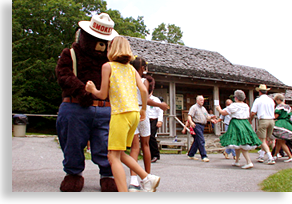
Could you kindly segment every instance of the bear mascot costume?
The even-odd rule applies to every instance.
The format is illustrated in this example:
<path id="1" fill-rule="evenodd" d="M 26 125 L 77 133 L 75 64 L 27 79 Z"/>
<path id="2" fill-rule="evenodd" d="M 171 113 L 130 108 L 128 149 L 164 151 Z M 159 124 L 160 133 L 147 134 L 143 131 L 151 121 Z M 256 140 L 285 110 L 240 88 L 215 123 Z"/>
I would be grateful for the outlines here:
<path id="1" fill-rule="evenodd" d="M 109 100 L 101 100 L 89 93 L 85 91 L 85 83 L 90 80 L 94 82 L 97 88 L 100 89 L 101 81 L 101 69 L 103 64 L 108 62 L 107 53 L 107 49 L 108 41 L 110 41 L 119 34 L 113 29 L 114 23 L 106 12 L 101 14 L 92 16 L 91 21 L 81 21 L 78 23 L 80 27 L 77 32 L 76 42 L 73 43 L 71 50 L 67 48 L 63 50 L 57 64 L 56 71 L 58 82 L 62 89 L 62 102 L 60 106 L 56 124 L 58 137 L 64 156 L 63 165 L 66 175 L 60 185 L 60 190 L 64 192 L 80 192 L 84 184 L 84 178 L 82 175 L 85 165 L 84 149 L 90 140 L 90 144 L 92 161 L 99 166 L 101 192 L 113 192 L 117 191 L 115 183 L 107 156 L 107 152 L 109 124 L 111 112 Z M 75 71 L 72 67 L 76 66 Z M 71 54 L 73 48 L 74 52 Z"/>

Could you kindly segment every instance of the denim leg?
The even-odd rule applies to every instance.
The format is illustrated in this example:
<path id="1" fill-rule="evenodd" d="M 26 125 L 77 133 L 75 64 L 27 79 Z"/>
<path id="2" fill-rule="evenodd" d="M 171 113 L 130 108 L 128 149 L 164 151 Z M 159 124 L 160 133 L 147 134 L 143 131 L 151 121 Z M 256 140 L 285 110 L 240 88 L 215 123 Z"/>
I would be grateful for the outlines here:
<path id="1" fill-rule="evenodd" d="M 198 146 L 196 142 L 196 135 L 193 137 L 194 139 L 190 149 L 188 153 L 188 156 L 192 157 L 196 154 L 198 147 Z"/>
<path id="2" fill-rule="evenodd" d="M 100 171 L 100 175 L 105 176 L 112 176 L 112 173 L 110 164 L 107 157 L 108 151 L 107 149 L 108 145 L 108 141 L 109 125 L 111 114 L 111 108 L 109 107 L 94 107 L 95 109 L 95 113 L 93 121 L 91 128 L 90 140 L 92 161 L 99 166 Z"/>
<path id="3" fill-rule="evenodd" d="M 235 149 L 231 149 L 232 156 L 235 157 L 236 155 Z"/>
<path id="4" fill-rule="evenodd" d="M 231 153 L 231 149 L 230 148 L 226 148 L 225 151 L 228 155 L 229 154 Z"/>
<path id="5" fill-rule="evenodd" d="M 90 131 L 90 125 L 92 120 L 89 120 L 92 116 L 90 108 L 83 108 L 77 104 L 73 103 L 62 103 L 60 107 L 58 116 L 56 124 L 57 131 L 59 139 L 60 145 L 64 155 L 63 165 L 64 167 L 64 171 L 68 174 L 77 174 L 82 173 L 85 167 L 84 149 L 89 139 Z"/>
<path id="6" fill-rule="evenodd" d="M 226 147 L 225 152 L 228 154 L 232 153 L 232 156 L 236 156 L 235 150 L 233 149 L 227 148 Z"/>
<path id="7" fill-rule="evenodd" d="M 196 126 L 194 130 L 196 134 L 195 142 L 197 145 L 198 150 L 199 148 L 200 154 L 202 159 L 208 156 L 207 155 L 205 148 L 205 141 L 203 133 L 204 133 L 204 125 L 196 124 Z"/>

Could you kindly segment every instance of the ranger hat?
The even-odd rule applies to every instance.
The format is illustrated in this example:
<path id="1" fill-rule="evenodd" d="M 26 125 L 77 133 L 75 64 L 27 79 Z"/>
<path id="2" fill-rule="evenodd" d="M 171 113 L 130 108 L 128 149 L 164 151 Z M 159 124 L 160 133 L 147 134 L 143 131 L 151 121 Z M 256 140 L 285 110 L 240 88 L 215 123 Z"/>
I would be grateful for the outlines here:
<path id="1" fill-rule="evenodd" d="M 102 14 L 92 16 L 91 21 L 80 21 L 78 24 L 83 30 L 95 37 L 105 40 L 110 41 L 115 37 L 119 35 L 113 28 L 114 28 L 114 22 L 110 17 L 109 15 L 105 13 L 100 13 Z"/>

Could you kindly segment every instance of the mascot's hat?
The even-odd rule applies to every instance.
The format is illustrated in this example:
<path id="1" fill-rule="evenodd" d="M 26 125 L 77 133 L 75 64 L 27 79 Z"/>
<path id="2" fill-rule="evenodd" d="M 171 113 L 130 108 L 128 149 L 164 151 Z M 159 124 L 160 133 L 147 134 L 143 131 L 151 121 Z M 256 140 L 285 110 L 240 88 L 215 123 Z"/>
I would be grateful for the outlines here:
<path id="1" fill-rule="evenodd" d="M 78 23 L 81 28 L 88 33 L 95 37 L 105 40 L 110 41 L 115 37 L 119 35 L 113 28 L 114 28 L 114 23 L 108 14 L 104 13 L 100 13 L 102 14 L 92 16 L 91 21 L 81 21 Z"/>

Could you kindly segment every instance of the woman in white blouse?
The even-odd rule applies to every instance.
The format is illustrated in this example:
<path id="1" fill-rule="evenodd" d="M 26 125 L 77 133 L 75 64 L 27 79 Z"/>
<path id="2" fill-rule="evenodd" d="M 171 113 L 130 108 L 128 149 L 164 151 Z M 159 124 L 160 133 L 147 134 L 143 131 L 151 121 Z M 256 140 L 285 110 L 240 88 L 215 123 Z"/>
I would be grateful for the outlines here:
<path id="1" fill-rule="evenodd" d="M 240 168 L 247 169 L 252 168 L 253 164 L 251 161 L 248 151 L 254 149 L 262 143 L 257 136 L 248 120 L 250 116 L 250 109 L 248 105 L 244 101 L 246 97 L 244 92 L 241 90 L 235 90 L 234 95 L 235 103 L 233 103 L 227 107 L 223 111 L 220 106 L 215 107 L 223 116 L 230 115 L 232 119 L 231 120 L 227 132 L 220 137 L 220 141 L 221 145 L 228 148 L 235 149 L 236 153 L 236 160 L 232 165 L 237 167 L 241 166 L 239 162 L 240 155 L 241 151 L 246 161 L 248 163 Z"/>

